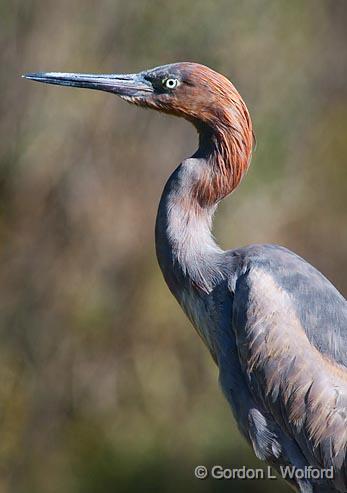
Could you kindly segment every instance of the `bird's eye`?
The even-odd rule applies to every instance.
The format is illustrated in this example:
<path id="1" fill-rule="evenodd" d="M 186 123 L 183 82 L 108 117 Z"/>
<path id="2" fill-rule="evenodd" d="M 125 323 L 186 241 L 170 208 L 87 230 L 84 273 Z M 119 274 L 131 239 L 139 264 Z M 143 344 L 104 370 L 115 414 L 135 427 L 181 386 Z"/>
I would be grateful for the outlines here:
<path id="1" fill-rule="evenodd" d="M 178 85 L 179 83 L 178 79 L 172 78 L 167 78 L 162 81 L 164 86 L 168 89 L 173 90 L 171 89 L 175 89 Z"/>

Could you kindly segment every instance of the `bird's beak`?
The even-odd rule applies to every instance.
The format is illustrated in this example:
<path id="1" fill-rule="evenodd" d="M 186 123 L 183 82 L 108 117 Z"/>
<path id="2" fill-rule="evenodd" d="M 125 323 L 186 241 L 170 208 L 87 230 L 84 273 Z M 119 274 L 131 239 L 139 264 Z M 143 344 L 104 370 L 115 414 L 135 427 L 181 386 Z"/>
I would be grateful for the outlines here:
<path id="1" fill-rule="evenodd" d="M 126 97 L 142 97 L 153 93 L 153 88 L 151 83 L 145 79 L 142 73 L 134 74 L 89 74 L 71 73 L 49 72 L 41 72 L 37 73 L 28 73 L 23 75 L 24 78 L 36 81 L 50 84 L 81 88 L 85 88 L 105 91 Z"/>

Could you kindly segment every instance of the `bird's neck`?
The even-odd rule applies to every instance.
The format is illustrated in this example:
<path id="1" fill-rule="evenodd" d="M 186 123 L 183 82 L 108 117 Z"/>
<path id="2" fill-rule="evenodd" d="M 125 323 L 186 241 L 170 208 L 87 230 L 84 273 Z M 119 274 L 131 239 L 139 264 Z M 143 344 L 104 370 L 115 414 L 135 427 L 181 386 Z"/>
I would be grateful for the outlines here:
<path id="1" fill-rule="evenodd" d="M 220 200 L 230 193 L 238 184 L 248 165 L 235 150 L 235 140 L 233 132 L 218 134 L 206 131 L 200 133 L 200 143 L 198 151 L 190 158 L 186 160 L 176 169 L 167 182 L 163 192 L 158 211 L 156 226 L 156 247 L 158 260 L 167 283 L 177 298 L 183 286 L 193 286 L 208 293 L 222 280 L 225 275 L 223 271 L 223 252 L 213 239 L 211 231 L 213 215 Z"/>

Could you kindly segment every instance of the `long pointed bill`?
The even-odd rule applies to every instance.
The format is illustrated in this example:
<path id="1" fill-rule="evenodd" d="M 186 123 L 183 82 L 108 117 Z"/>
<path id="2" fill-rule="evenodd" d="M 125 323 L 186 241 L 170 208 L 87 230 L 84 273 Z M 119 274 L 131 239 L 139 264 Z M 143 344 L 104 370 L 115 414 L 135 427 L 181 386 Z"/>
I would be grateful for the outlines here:
<path id="1" fill-rule="evenodd" d="M 153 93 L 153 88 L 150 82 L 145 79 L 141 73 L 137 74 L 88 74 L 70 73 L 48 72 L 42 72 L 38 73 L 28 73 L 22 76 L 28 79 L 40 82 L 57 85 L 106 91 L 122 96 L 129 97 L 134 97 L 145 96 Z"/>

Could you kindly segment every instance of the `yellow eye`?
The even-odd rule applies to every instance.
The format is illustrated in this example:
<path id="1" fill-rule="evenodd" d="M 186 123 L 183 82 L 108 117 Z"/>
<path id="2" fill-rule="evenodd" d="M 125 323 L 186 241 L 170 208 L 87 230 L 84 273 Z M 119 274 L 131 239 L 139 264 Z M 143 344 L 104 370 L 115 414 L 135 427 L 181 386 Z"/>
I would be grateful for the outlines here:
<path id="1" fill-rule="evenodd" d="M 166 88 L 171 90 L 176 88 L 177 87 L 179 83 L 178 79 L 172 78 L 168 78 L 163 80 L 163 84 Z"/>

